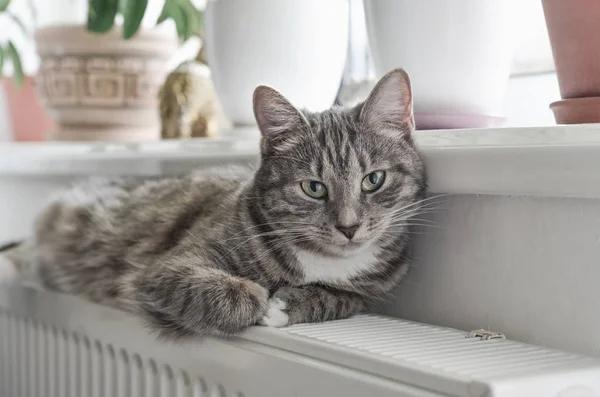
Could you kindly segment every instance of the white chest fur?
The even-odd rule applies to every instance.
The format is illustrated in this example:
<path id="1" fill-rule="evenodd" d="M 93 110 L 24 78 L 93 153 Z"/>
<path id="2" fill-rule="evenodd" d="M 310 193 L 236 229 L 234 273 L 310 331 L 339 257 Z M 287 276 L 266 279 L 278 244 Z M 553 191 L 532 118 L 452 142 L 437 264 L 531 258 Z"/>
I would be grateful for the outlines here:
<path id="1" fill-rule="evenodd" d="M 306 251 L 297 251 L 297 257 L 298 261 L 304 273 L 304 282 L 308 283 L 317 282 L 345 282 L 360 274 L 374 269 L 377 263 L 376 256 L 380 249 L 376 247 L 369 247 L 346 258 L 333 258 L 316 255 Z"/>

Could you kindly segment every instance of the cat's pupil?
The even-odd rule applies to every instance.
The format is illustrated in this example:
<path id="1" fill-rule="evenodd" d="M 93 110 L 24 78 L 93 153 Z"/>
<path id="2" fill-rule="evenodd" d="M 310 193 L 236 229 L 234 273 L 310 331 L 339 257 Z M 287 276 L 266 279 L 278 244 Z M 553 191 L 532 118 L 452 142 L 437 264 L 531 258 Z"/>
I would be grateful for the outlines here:
<path id="1" fill-rule="evenodd" d="M 381 176 L 377 173 L 371 173 L 369 176 L 369 180 L 371 184 L 375 185 L 378 184 L 380 177 Z"/>
<path id="2" fill-rule="evenodd" d="M 316 192 L 320 191 L 321 189 L 321 185 L 320 183 L 315 181 L 311 181 L 310 183 L 310 187 L 311 191 Z"/>

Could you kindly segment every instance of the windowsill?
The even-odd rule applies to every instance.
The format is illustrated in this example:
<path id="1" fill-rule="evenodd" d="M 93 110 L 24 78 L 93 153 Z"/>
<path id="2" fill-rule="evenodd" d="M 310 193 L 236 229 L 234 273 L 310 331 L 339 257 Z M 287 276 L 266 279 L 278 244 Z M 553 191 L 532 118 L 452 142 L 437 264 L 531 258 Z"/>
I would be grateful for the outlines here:
<path id="1" fill-rule="evenodd" d="M 600 175 L 597 171 L 600 166 L 600 124 L 588 125 L 458 130 L 416 131 L 416 140 L 428 164 L 432 193 L 522 195 L 568 197 L 600 198 Z M 253 162 L 258 158 L 257 131 L 234 131 L 235 136 L 216 139 L 197 139 L 186 141 L 164 141 L 144 144 L 70 143 L 0 143 L 0 176 L 17 175 L 64 175 L 71 176 L 94 175 L 150 175 L 173 174 L 192 167 L 237 162 Z"/>

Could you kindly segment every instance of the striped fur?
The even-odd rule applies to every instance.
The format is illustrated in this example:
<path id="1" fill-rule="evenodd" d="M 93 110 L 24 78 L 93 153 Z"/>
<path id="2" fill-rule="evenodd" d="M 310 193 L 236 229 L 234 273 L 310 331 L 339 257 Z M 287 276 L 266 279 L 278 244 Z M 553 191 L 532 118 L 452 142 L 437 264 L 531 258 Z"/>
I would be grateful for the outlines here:
<path id="1" fill-rule="evenodd" d="M 8 252 L 24 273 L 33 274 L 46 288 L 74 294 L 141 315 L 158 334 L 171 339 L 197 335 L 229 336 L 253 324 L 281 326 L 299 322 L 314 322 L 348 317 L 362 310 L 368 302 L 388 292 L 408 270 L 409 246 L 408 219 L 417 212 L 426 190 L 426 176 L 423 164 L 412 140 L 412 105 L 408 76 L 398 69 L 385 76 L 364 104 L 350 109 L 335 108 L 321 113 L 300 112 L 270 87 L 258 87 L 255 97 L 255 112 L 263 135 L 261 163 L 256 170 L 241 168 L 201 170 L 182 177 L 144 180 L 132 179 L 98 179 L 76 185 L 54 198 L 37 219 L 34 235 L 21 246 Z M 319 180 L 328 187 L 328 197 L 322 201 L 309 198 L 299 185 L 304 179 Z M 367 194 L 360 189 L 364 176 L 375 170 L 386 170 L 386 180 L 379 191 Z M 335 225 L 357 223 L 361 224 L 351 241 Z"/>

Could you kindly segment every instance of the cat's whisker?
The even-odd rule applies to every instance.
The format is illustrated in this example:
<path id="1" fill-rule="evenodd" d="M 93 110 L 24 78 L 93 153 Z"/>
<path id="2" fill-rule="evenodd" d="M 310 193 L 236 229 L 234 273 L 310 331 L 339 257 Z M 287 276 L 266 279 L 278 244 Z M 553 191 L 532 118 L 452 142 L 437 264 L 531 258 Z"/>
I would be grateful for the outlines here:
<path id="1" fill-rule="evenodd" d="M 438 222 L 430 219 L 422 218 L 411 217 L 410 219 L 413 220 L 428 223 L 434 224 L 438 224 Z"/>
<path id="2" fill-rule="evenodd" d="M 290 235 L 296 233 L 300 234 L 303 231 L 288 228 L 284 231 L 273 231 L 257 234 L 250 237 L 246 239 L 228 251 L 231 254 L 235 253 L 237 249 L 238 249 L 245 244 L 255 239 L 275 235 L 275 236 Z"/>
<path id="3" fill-rule="evenodd" d="M 409 210 L 404 212 L 400 212 L 392 214 L 388 214 L 387 217 L 390 218 L 407 218 L 415 216 L 428 214 L 435 213 L 439 212 L 440 208 L 434 207 L 430 207 L 432 208 L 417 208 Z"/>
<path id="4" fill-rule="evenodd" d="M 436 207 L 432 207 L 428 208 L 415 208 L 401 212 L 390 214 L 386 214 L 385 217 L 389 219 L 406 218 L 423 215 L 440 213 L 443 209 Z"/>
<path id="5" fill-rule="evenodd" d="M 448 194 L 443 194 L 441 195 L 431 196 L 423 199 L 412 202 L 404 206 L 394 210 L 392 213 L 397 212 L 417 206 L 423 207 L 424 206 L 430 205 L 436 201 L 433 201 L 442 197 L 448 196 Z"/>
<path id="6" fill-rule="evenodd" d="M 404 214 L 398 214 L 394 216 L 388 216 L 382 217 L 382 220 L 389 222 L 393 222 L 407 220 L 421 221 L 427 223 L 437 224 L 438 222 L 434 220 L 421 217 L 423 215 L 429 214 L 429 212 L 414 212 L 416 213 Z"/>
<path id="7" fill-rule="evenodd" d="M 187 233 L 189 234 L 188 239 L 189 239 L 191 244 L 190 244 L 193 250 L 196 257 L 200 258 L 201 256 L 196 249 L 197 249 L 197 247 L 195 243 L 195 241 L 198 241 L 198 239 L 190 230 L 186 230 Z M 192 237 L 193 239 L 193 240 L 191 239 Z"/>
<path id="8" fill-rule="evenodd" d="M 438 223 L 437 221 L 425 218 L 423 218 L 424 215 L 428 215 L 433 212 L 427 211 L 416 211 L 411 213 L 403 214 L 397 214 L 393 216 L 389 216 L 381 217 L 382 221 L 390 223 L 399 221 L 418 220 L 422 221 L 425 223 L 431 223 L 435 224 Z"/>
<path id="9" fill-rule="evenodd" d="M 266 226 L 285 225 L 292 225 L 313 226 L 305 222 L 284 221 L 276 222 L 278 221 L 274 221 L 272 222 L 267 222 L 262 224 L 254 225 L 253 225 L 242 230 L 230 237 L 221 241 L 225 242 L 229 241 L 233 239 L 237 236 L 244 233 L 245 232 L 254 229 Z"/>
<path id="10" fill-rule="evenodd" d="M 396 222 L 388 224 L 388 227 L 409 226 L 416 226 L 434 228 L 439 228 L 439 229 L 443 228 L 443 226 L 435 224 L 428 223 L 424 223 L 408 221 L 398 221 L 400 222 Z"/>
<path id="11" fill-rule="evenodd" d="M 307 242 L 313 240 L 309 237 L 297 237 L 295 238 L 293 237 L 286 240 L 283 239 L 279 241 L 272 247 L 271 247 L 263 252 L 257 257 L 257 261 L 263 258 L 273 252 L 279 250 L 292 243 L 305 242 Z"/>
<path id="12" fill-rule="evenodd" d="M 392 220 L 388 222 L 387 223 L 387 227 L 403 226 L 419 226 L 437 228 L 442 228 L 443 226 L 439 224 L 431 222 L 421 222 L 421 221 L 410 218 L 406 219 L 402 219 Z"/>
<path id="13" fill-rule="evenodd" d="M 393 220 L 388 223 L 388 227 L 392 227 L 400 225 L 413 226 L 417 226 L 437 228 L 442 228 L 443 226 L 437 223 L 433 222 L 424 222 L 420 220 L 411 218 L 407 219 Z"/>
<path id="14" fill-rule="evenodd" d="M 276 235 L 281 233 L 278 231 L 273 231 L 271 232 L 267 232 L 259 234 L 254 235 L 247 238 L 232 248 L 228 250 L 228 253 L 231 254 L 235 253 L 237 249 L 241 247 L 252 240 L 259 238 L 266 237 L 272 235 Z M 239 237 L 242 238 L 244 237 Z"/>
<path id="15" fill-rule="evenodd" d="M 398 208 L 397 208 L 390 212 L 392 214 L 399 213 L 416 209 L 424 209 L 439 208 L 443 208 L 441 202 L 433 201 L 428 201 L 426 202 L 417 202 Z"/>

